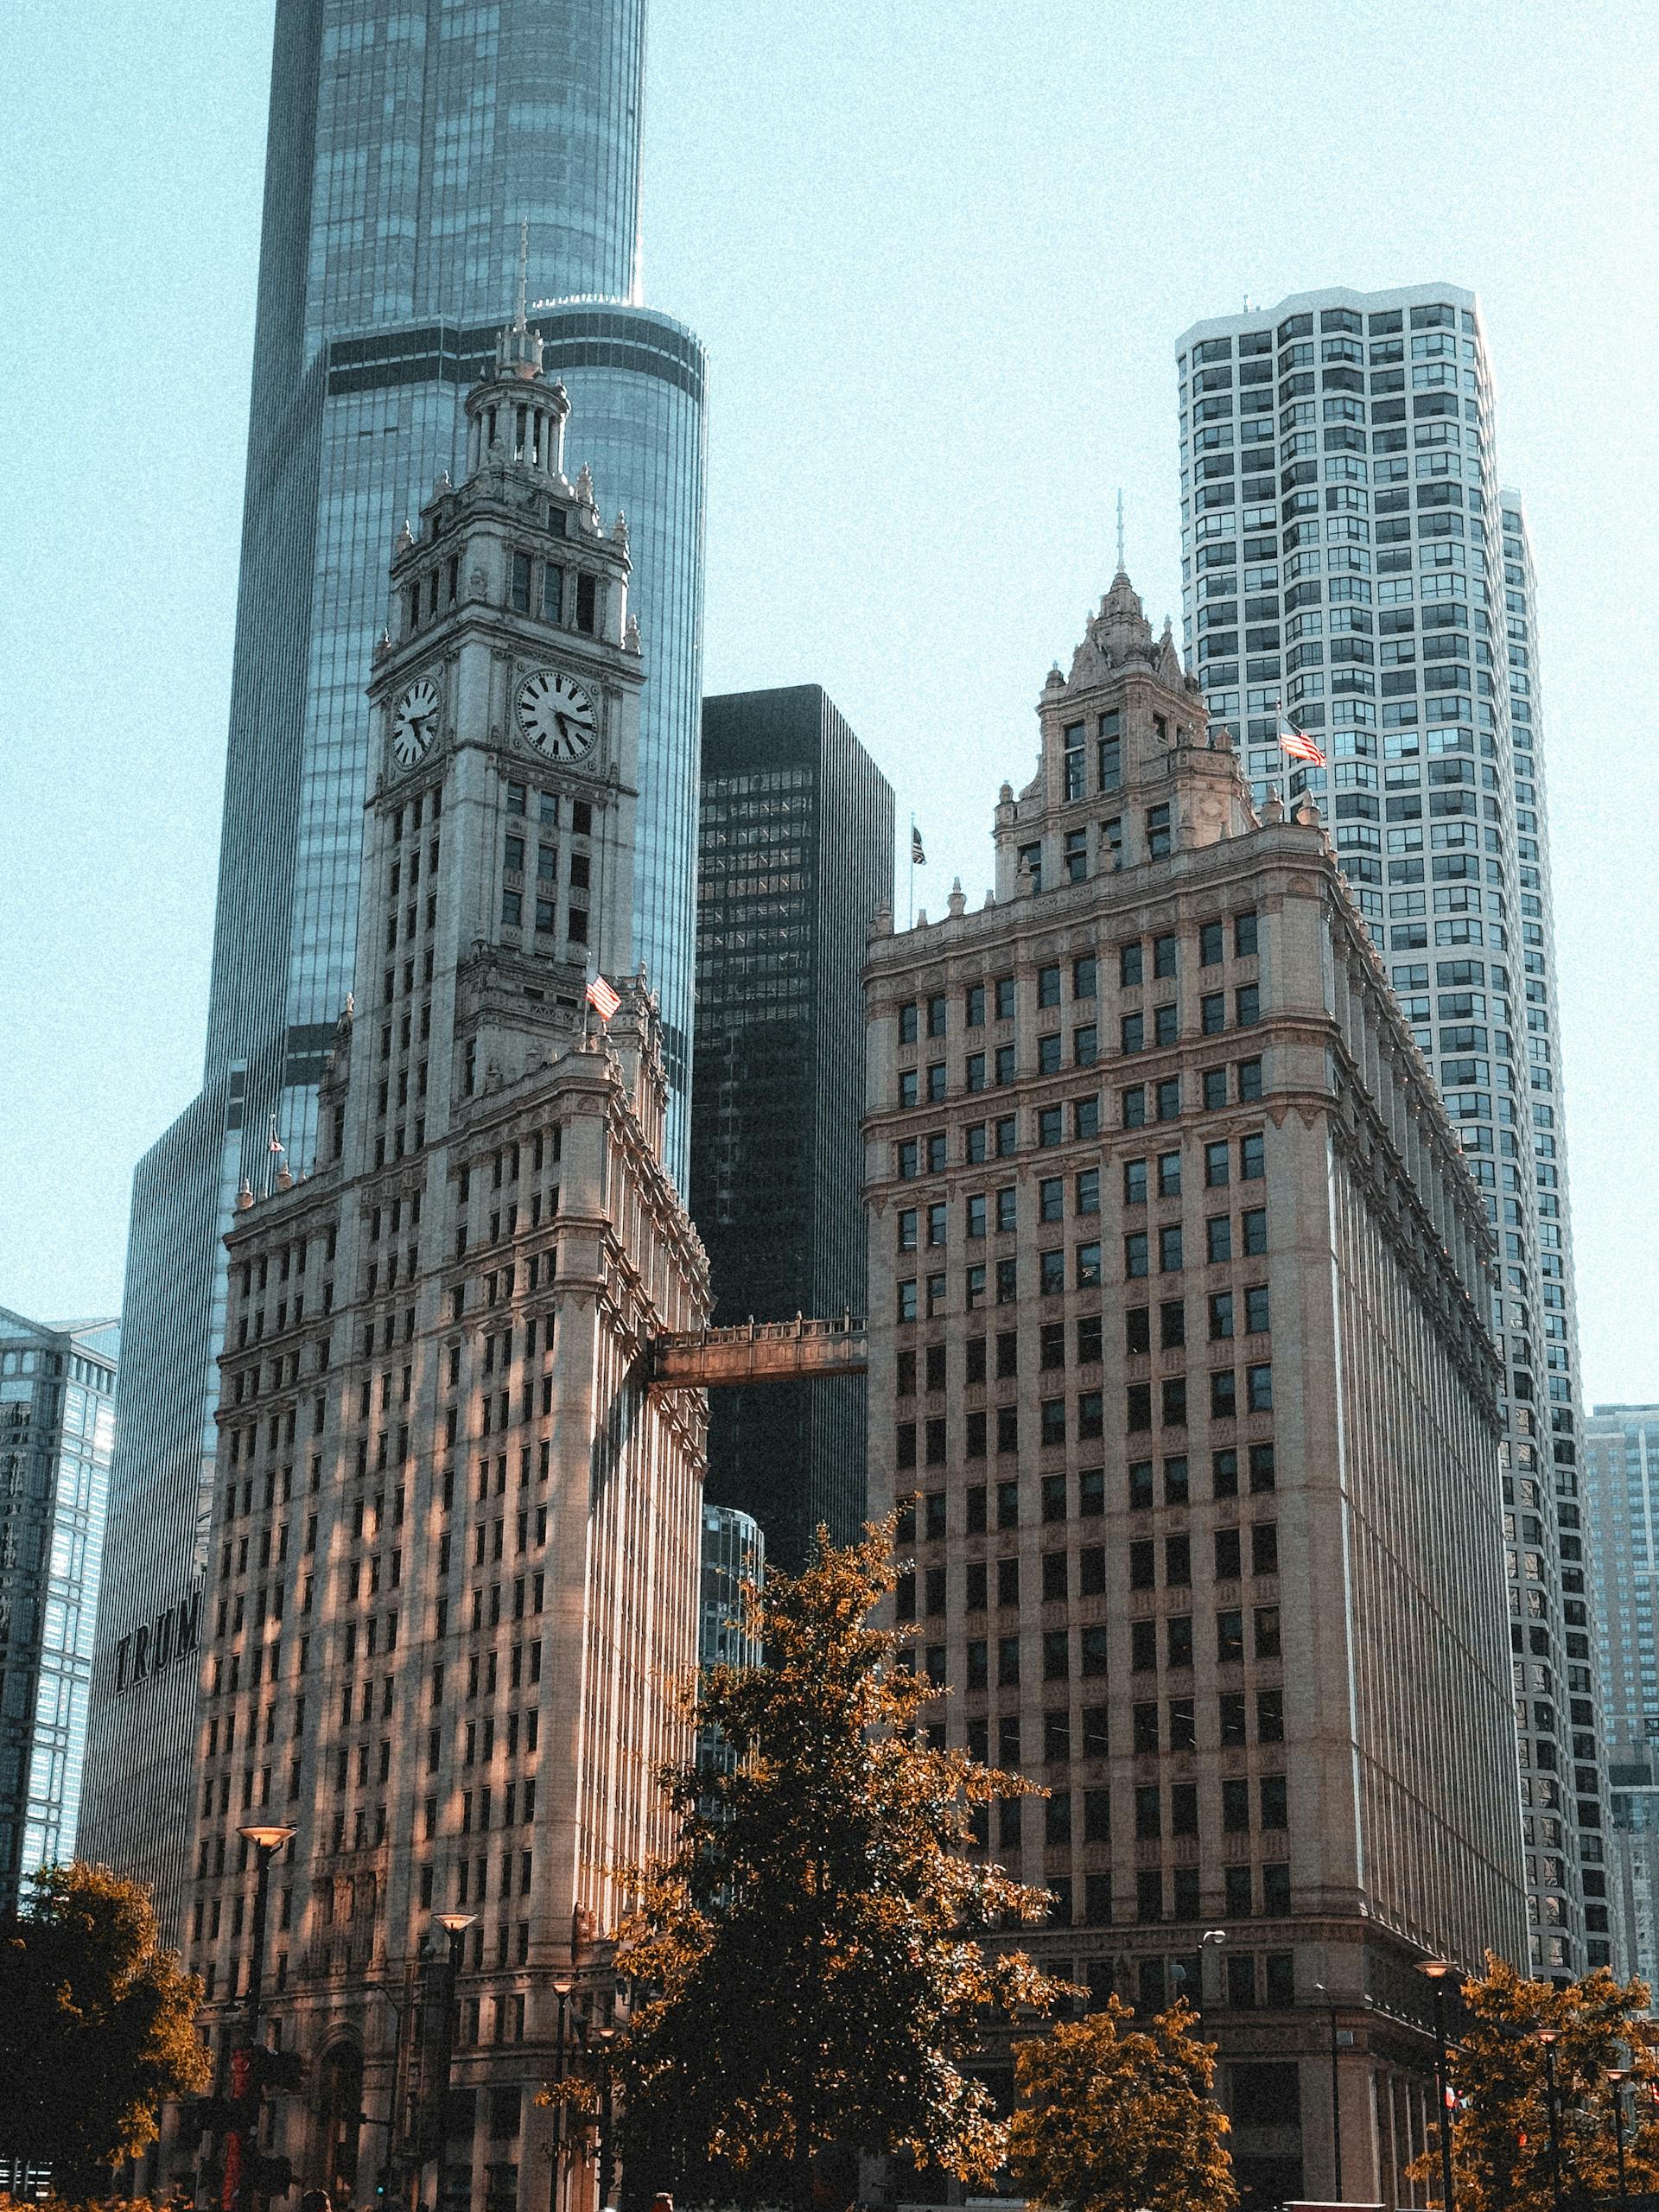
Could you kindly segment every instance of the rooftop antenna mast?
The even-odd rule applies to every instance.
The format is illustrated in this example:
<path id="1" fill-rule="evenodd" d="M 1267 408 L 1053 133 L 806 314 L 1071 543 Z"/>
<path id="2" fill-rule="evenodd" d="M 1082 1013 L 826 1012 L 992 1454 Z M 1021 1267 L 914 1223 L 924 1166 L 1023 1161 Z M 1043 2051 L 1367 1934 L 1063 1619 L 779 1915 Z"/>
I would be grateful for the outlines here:
<path id="1" fill-rule="evenodd" d="M 528 221 L 524 218 L 519 226 L 518 276 L 515 330 L 522 333 L 526 327 Z"/>
<path id="2" fill-rule="evenodd" d="M 1123 495 L 1120 487 L 1116 496 L 1116 525 L 1117 567 L 1119 573 L 1126 573 L 1125 563 L 1125 544 Z"/>

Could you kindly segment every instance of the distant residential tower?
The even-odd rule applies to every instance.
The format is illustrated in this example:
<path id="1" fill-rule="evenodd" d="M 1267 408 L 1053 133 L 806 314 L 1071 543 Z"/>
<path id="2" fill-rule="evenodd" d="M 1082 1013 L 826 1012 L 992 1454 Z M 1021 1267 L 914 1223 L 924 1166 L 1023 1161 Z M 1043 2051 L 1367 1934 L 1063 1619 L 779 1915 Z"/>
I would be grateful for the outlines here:
<path id="1" fill-rule="evenodd" d="M 1608 1961 L 1610 1917 L 1605 1859 L 1605 1790 L 1598 1741 L 1592 1634 L 1581 1560 L 1578 1370 L 1533 569 L 1520 499 L 1501 486 L 1492 367 L 1475 296 L 1431 283 L 1367 294 L 1336 287 L 1193 325 L 1177 344 L 1186 639 L 1211 715 L 1240 750 L 1256 801 L 1315 796 L 1417 1045 L 1430 1064 L 1502 1249 L 1489 1320 L 1501 1345 L 1510 1630 L 1536 1970 L 1559 1977 Z M 1328 754 L 1328 769 L 1297 766 L 1276 745 L 1279 709 Z"/>

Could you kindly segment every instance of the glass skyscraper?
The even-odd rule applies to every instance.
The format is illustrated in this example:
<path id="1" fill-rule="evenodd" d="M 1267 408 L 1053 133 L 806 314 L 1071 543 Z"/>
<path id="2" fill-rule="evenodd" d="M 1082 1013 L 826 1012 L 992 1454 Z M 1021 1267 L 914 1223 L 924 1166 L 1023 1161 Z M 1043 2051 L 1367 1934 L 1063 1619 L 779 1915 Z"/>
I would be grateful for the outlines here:
<path id="1" fill-rule="evenodd" d="M 369 722 L 364 697 L 394 537 L 445 472 L 459 474 L 461 406 L 518 294 L 565 303 L 537 310 L 550 372 L 567 376 L 605 496 L 626 510 L 641 588 L 636 598 L 648 684 L 642 752 L 635 951 L 663 999 L 671 1061 L 671 1165 L 684 1184 L 702 582 L 704 361 L 691 334 L 638 303 L 644 0 L 499 0 L 486 10 L 389 11 L 377 0 L 278 0 L 243 539 L 208 1035 L 200 1094 L 140 1164 L 135 1179 L 107 1566 L 92 1686 L 84 1837 L 92 1853 L 153 1881 L 164 1929 L 176 1933 L 177 1840 L 187 1827 L 195 1679 L 194 1599 L 205 1566 L 205 1510 L 223 1309 L 222 1235 L 244 1177 L 257 1190 L 271 1169 L 273 1128 L 296 1173 L 314 1157 L 316 1085 L 352 976 Z M 118 1655 L 162 1620 L 189 1626 L 167 1637 L 168 1662 L 136 1677 Z"/>
<path id="2" fill-rule="evenodd" d="M 32 1872 L 73 1856 L 81 1792 L 88 1685 L 108 1495 L 120 1325 L 111 1319 L 45 1326 L 0 1307 L 0 1916 L 18 1904 L 20 1885 Z"/>
<path id="3" fill-rule="evenodd" d="M 1177 341 L 1185 641 L 1212 715 L 1238 746 L 1256 801 L 1313 793 L 1328 820 L 1341 867 L 1453 1122 L 1489 1213 L 1501 1274 L 1491 1322 L 1505 1356 L 1503 1475 L 1513 1664 L 1535 1970 L 1560 1977 L 1610 1959 L 1605 1777 L 1598 1747 L 1592 1632 L 1581 1557 L 1577 1338 L 1567 1200 L 1533 569 L 1521 503 L 1498 475 L 1493 375 L 1475 296 L 1444 284 L 1365 293 L 1333 288 L 1194 325 Z M 1327 769 L 1298 766 L 1276 744 L 1280 709 L 1328 755 Z"/>
<path id="4" fill-rule="evenodd" d="M 893 888 L 893 791 L 823 689 L 806 685 L 711 698 L 704 705 L 698 886 L 696 1077 L 692 1128 L 691 1211 L 709 1256 L 716 1325 L 862 1311 L 866 1294 L 866 1230 L 863 1202 L 864 1033 L 861 979 L 868 927 Z M 711 1394 L 707 1500 L 753 1516 L 772 1564 L 797 1571 L 820 1522 L 842 1543 L 857 1535 L 865 1514 L 865 1408 L 861 1380 L 772 1381 Z"/>

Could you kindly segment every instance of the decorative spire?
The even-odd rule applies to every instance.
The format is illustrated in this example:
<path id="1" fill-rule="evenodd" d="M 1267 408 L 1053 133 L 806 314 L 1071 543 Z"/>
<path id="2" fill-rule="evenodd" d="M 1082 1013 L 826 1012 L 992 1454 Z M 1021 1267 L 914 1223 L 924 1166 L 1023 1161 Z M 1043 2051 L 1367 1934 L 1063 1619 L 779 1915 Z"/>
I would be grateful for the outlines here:
<path id="1" fill-rule="evenodd" d="M 594 484 L 589 466 L 585 461 L 580 471 L 576 486 L 576 497 L 583 506 L 593 510 L 596 505 Z"/>
<path id="2" fill-rule="evenodd" d="M 521 220 L 519 230 L 518 275 L 515 315 L 510 327 L 500 332 L 496 348 L 497 374 L 532 381 L 540 378 L 543 346 L 540 334 L 531 329 L 527 322 L 527 283 L 528 219 Z"/>
<path id="3" fill-rule="evenodd" d="M 1116 575 L 1126 577 L 1124 512 L 1123 494 L 1120 486 L 1116 495 Z"/>

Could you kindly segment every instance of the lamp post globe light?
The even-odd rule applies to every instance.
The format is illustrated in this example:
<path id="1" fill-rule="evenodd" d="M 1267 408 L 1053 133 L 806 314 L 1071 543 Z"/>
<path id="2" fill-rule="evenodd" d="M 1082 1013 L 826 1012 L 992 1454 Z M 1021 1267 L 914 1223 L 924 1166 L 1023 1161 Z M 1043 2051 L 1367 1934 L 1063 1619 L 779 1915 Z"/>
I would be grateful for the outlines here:
<path id="1" fill-rule="evenodd" d="M 1445 1984 L 1458 1971 L 1452 1962 L 1437 1956 L 1420 1961 L 1418 1970 L 1430 1980 L 1433 1993 L 1434 2025 L 1437 2048 L 1436 2073 L 1440 2107 L 1439 2139 L 1444 2212 L 1455 2212 L 1452 2171 L 1452 2099 L 1450 2087 L 1445 2016 Z"/>
<path id="2" fill-rule="evenodd" d="M 239 1825 L 238 1833 L 256 1853 L 257 1879 L 251 1934 L 251 1958 L 242 2047 L 231 2058 L 232 2124 L 226 2139 L 225 2202 L 245 2212 L 272 2189 L 285 2190 L 289 2186 L 286 2158 L 262 2159 L 257 2150 L 267 2073 L 275 2067 L 261 2050 L 261 2012 L 270 1874 L 272 1861 L 296 1832 L 291 1824 L 256 1822 Z"/>
<path id="3" fill-rule="evenodd" d="M 475 1923 L 477 1915 L 450 1911 L 436 1916 L 436 1923 L 446 1930 L 449 1942 L 451 1965 L 458 1974 L 461 1965 L 461 1939 L 466 1929 Z"/>
<path id="4" fill-rule="evenodd" d="M 257 1856 L 257 1880 L 251 1937 L 251 1956 L 248 1996 L 245 2040 L 251 2049 L 258 2043 L 270 1871 L 274 1858 L 297 1832 L 292 1825 L 276 1823 L 251 1823 L 239 1826 L 238 1834 L 254 1847 Z"/>

